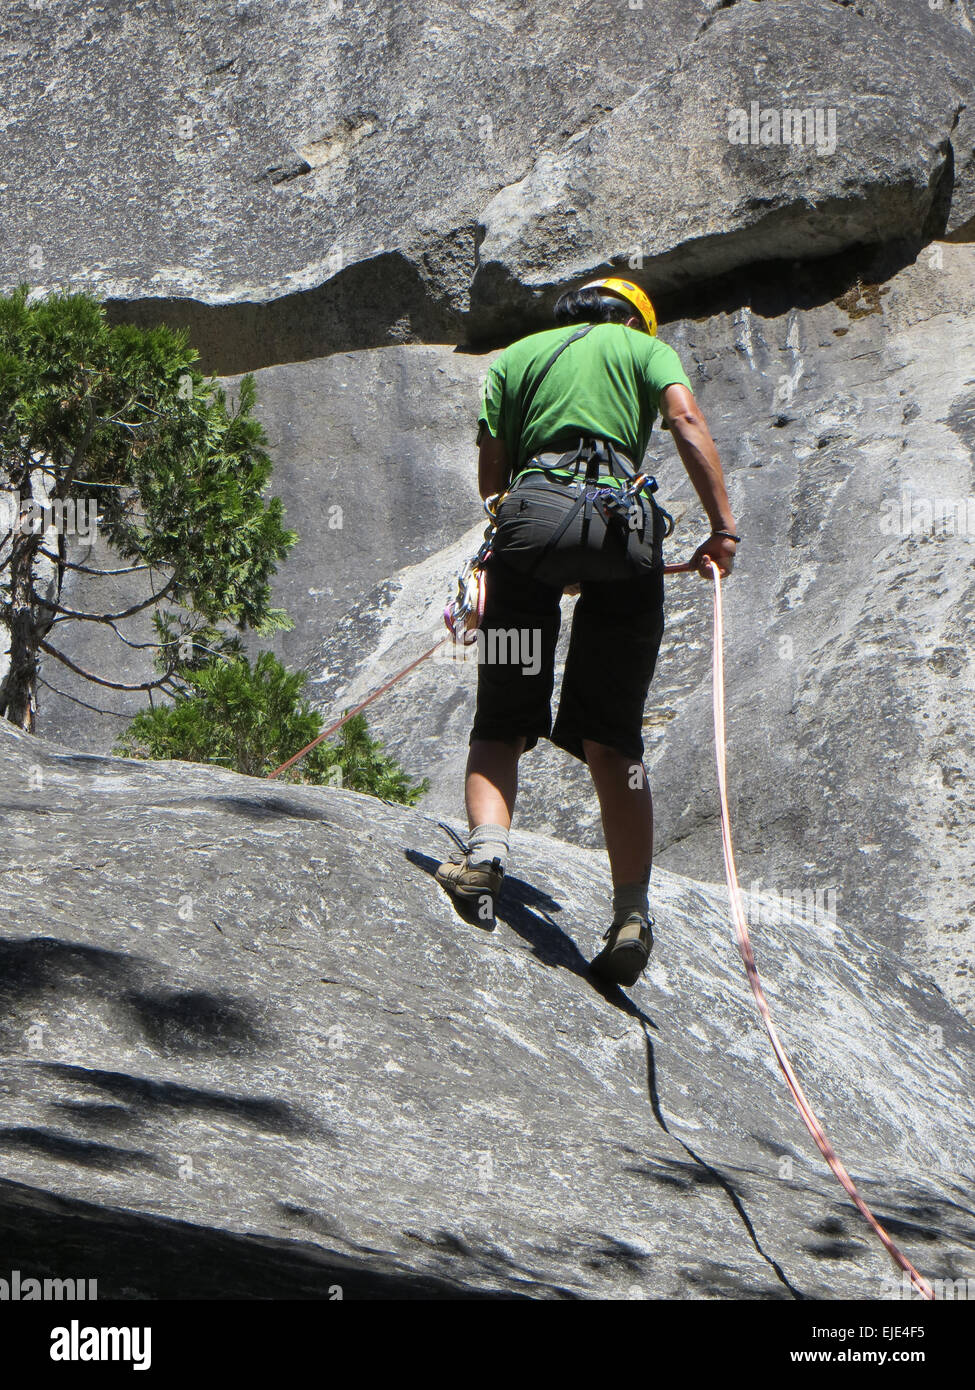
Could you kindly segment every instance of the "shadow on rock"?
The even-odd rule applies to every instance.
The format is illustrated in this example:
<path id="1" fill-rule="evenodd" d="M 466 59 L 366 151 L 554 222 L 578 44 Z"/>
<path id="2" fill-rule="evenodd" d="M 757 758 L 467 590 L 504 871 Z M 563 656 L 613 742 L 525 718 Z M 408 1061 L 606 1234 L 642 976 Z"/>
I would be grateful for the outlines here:
<path id="1" fill-rule="evenodd" d="M 177 990 L 155 989 L 146 991 L 131 991 L 125 997 L 125 1002 L 136 1016 L 143 1032 L 156 1049 L 162 1052 L 195 1053 L 201 1052 L 243 1054 L 256 1052 L 265 1040 L 257 1009 L 250 1001 L 199 990 Z"/>
<path id="2" fill-rule="evenodd" d="M 72 996 L 89 1006 L 93 998 L 108 1002 L 115 1009 L 124 1008 L 140 1033 L 159 1053 L 253 1053 L 271 1040 L 264 1018 L 265 1008 L 250 998 L 196 988 L 179 989 L 160 982 L 158 967 L 140 957 L 51 938 L 0 939 L 0 1016 L 9 1022 L 19 1009 L 37 995 L 55 996 L 62 1009 Z"/>
<path id="3" fill-rule="evenodd" d="M 51 1130 L 35 1127 L 20 1126 L 0 1129 L 0 1151 L 29 1152 L 43 1158 L 56 1159 L 91 1168 L 110 1171 L 124 1171 L 134 1166 L 146 1168 L 158 1168 L 158 1161 L 152 1154 L 80 1139 Z"/>
<path id="4" fill-rule="evenodd" d="M 56 1101 L 57 1108 L 97 1124 L 118 1113 L 144 1116 L 159 1112 L 181 1111 L 217 1115 L 244 1122 L 266 1133 L 328 1137 L 322 1129 L 288 1103 L 272 1097 L 248 1096 L 187 1086 L 173 1081 L 160 1081 L 128 1074 L 62 1063 L 34 1063 L 47 1078 L 84 1090 L 94 1089 L 114 1098 L 117 1103 L 100 1105 L 67 1100 Z"/>
<path id="5" fill-rule="evenodd" d="M 131 959 L 123 953 L 45 937 L 0 940 L 0 1014 L 9 1014 L 22 1001 L 53 987 L 59 992 L 72 983 L 111 989 L 130 978 L 132 967 Z"/>
<path id="6" fill-rule="evenodd" d="M 545 967 L 565 969 L 585 980 L 592 990 L 615 1008 L 655 1029 L 657 1025 L 620 987 L 603 981 L 591 972 L 590 964 L 576 943 L 549 914 L 562 911 L 562 905 L 549 894 L 524 880 L 507 875 L 496 908 L 496 919 L 488 928 L 477 916 L 476 911 L 470 912 L 437 885 L 434 890 L 443 894 L 463 922 L 481 930 L 493 930 L 498 921 L 508 927 L 531 947 L 530 954 Z M 405 858 L 432 877 L 441 861 L 415 850 L 406 850 Z"/>
<path id="7" fill-rule="evenodd" d="M 532 1294 L 470 1287 L 448 1278 L 411 1271 L 390 1257 L 373 1253 L 367 1260 L 316 1247 L 309 1242 L 237 1233 L 67 1198 L 23 1184 L 0 1180 L 0 1224 L 8 1267 L 29 1270 L 35 1278 L 74 1276 L 97 1281 L 98 1299 L 334 1299 L 415 1300 L 527 1298 Z"/>

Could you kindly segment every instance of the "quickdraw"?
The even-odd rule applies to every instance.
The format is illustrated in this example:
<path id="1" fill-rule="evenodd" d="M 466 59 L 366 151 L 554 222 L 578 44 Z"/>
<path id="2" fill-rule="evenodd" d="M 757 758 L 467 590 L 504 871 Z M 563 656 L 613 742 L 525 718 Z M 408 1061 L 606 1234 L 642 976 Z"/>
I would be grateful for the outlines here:
<path id="1" fill-rule="evenodd" d="M 607 523 L 611 521 L 618 523 L 626 530 L 633 529 L 632 510 L 639 495 L 646 485 L 651 493 L 656 487 L 656 481 L 645 473 L 641 473 L 624 489 L 609 487 L 600 488 L 595 495 L 596 505 L 602 513 Z"/>
<path id="2" fill-rule="evenodd" d="M 472 645 L 476 640 L 476 633 L 483 620 L 486 597 L 486 579 L 485 566 L 492 552 L 493 541 L 497 528 L 497 509 L 505 494 L 495 494 L 484 500 L 484 509 L 490 519 L 481 546 L 457 578 L 457 594 L 443 611 L 444 621 L 454 641 L 466 646 Z"/>

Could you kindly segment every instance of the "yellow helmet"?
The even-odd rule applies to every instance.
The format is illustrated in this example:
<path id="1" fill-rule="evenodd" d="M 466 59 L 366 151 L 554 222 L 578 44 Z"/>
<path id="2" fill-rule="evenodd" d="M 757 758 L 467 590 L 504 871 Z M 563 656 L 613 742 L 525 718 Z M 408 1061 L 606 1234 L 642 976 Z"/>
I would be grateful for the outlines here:
<path id="1" fill-rule="evenodd" d="M 641 288 L 632 282 L 617 278 L 607 278 L 590 282 L 580 288 L 602 288 L 617 294 L 632 304 L 644 322 L 648 333 L 652 336 L 657 336 L 657 318 L 652 304 L 649 298 Z"/>

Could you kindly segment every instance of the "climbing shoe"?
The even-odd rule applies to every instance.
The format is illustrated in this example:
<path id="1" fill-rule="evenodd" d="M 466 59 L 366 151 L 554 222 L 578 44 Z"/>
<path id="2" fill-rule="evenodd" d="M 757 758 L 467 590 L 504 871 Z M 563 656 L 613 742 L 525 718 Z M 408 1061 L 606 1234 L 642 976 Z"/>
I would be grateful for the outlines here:
<path id="1" fill-rule="evenodd" d="M 504 875 L 500 860 L 496 858 L 489 863 L 469 865 L 467 852 L 456 852 L 436 869 L 435 880 L 461 903 L 475 910 L 479 918 L 487 922 L 493 922 L 495 901 L 500 891 Z"/>
<path id="2" fill-rule="evenodd" d="M 635 984 L 648 962 L 653 943 L 652 920 L 643 917 L 637 913 L 630 913 L 622 923 L 611 925 L 602 938 L 607 944 L 591 963 L 590 969 L 603 980 L 627 987 Z"/>

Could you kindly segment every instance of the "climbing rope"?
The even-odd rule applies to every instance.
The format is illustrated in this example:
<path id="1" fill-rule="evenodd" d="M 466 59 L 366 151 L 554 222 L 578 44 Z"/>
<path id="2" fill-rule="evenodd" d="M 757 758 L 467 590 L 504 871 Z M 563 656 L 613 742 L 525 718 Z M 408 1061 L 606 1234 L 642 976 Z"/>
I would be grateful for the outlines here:
<path id="1" fill-rule="evenodd" d="M 712 577 L 714 602 L 713 648 L 713 704 L 715 751 L 720 807 L 721 834 L 728 891 L 737 944 L 758 1009 L 780 1068 L 806 1127 L 836 1178 L 879 1238 L 896 1265 L 909 1274 L 913 1285 L 928 1301 L 935 1298 L 934 1290 L 903 1254 L 866 1204 L 832 1146 L 798 1081 L 776 1030 L 763 989 L 749 935 L 733 853 L 727 795 L 727 755 L 724 702 L 723 617 L 720 571 L 707 556 L 704 562 Z"/>

